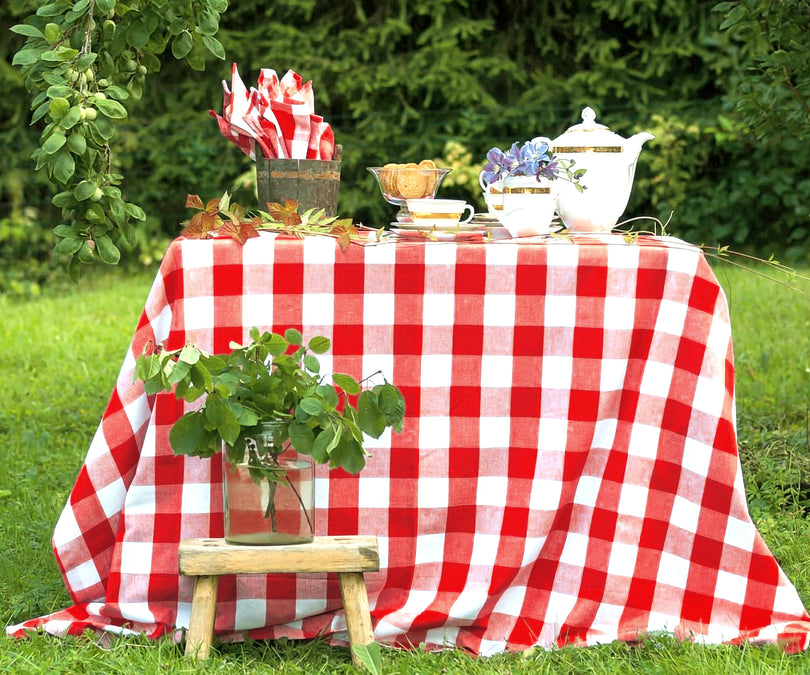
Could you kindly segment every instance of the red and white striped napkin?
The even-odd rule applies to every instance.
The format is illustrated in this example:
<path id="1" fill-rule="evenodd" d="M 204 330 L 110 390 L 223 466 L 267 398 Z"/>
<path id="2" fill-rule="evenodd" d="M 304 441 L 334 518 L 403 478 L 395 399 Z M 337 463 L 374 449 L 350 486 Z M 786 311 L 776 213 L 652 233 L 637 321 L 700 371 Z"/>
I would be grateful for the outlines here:
<path id="1" fill-rule="evenodd" d="M 233 63 L 230 86 L 223 80 L 224 99 L 222 116 L 211 110 L 210 114 L 216 118 L 221 133 L 252 159 L 257 159 L 257 145 L 263 156 L 269 158 L 313 159 L 329 160 L 333 158 L 335 144 L 333 131 L 330 125 L 314 112 L 314 95 L 311 81 L 304 82 L 300 75 L 290 70 L 280 79 L 273 69 L 261 69 L 256 88 L 247 88 L 238 74 L 237 63 Z"/>

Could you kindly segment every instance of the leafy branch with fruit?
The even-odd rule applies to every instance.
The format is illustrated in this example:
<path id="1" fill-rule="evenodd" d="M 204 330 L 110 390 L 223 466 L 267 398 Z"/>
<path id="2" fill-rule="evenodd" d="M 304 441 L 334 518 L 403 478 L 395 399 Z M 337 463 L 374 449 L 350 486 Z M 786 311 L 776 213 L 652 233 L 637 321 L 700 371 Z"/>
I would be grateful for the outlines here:
<path id="1" fill-rule="evenodd" d="M 173 57 L 185 60 L 194 70 L 204 70 L 207 53 L 224 60 L 225 51 L 215 36 L 218 31 L 220 16 L 228 7 L 227 0 L 81 0 L 77 2 L 43 0 L 34 14 L 10 30 L 27 38 L 11 63 L 21 69 L 26 89 L 33 95 L 31 124 L 43 125 L 39 146 L 32 155 L 37 171 L 44 171 L 57 191 L 52 202 L 62 210 L 63 221 L 53 229 L 58 241 L 53 252 L 70 258 L 70 274 L 77 279 L 81 264 L 98 260 L 116 265 L 120 258 L 120 245 L 130 243 L 129 232 L 135 222 L 146 219 L 142 208 L 125 200 L 122 188 L 124 176 L 114 170 L 113 147 L 117 125 L 128 117 L 127 105 L 141 98 L 146 74 L 160 70 L 159 56 L 170 46 Z"/>

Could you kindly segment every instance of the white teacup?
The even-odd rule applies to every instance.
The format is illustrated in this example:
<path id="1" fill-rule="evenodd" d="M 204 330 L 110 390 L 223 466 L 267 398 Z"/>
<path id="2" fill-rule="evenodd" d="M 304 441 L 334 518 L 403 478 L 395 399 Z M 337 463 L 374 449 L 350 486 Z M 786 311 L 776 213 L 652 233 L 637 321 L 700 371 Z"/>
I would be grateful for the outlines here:
<path id="1" fill-rule="evenodd" d="M 482 190 L 482 195 L 487 207 L 488 213 L 492 216 L 499 219 L 503 214 L 503 180 L 498 180 L 491 184 L 487 183 L 484 179 L 484 172 L 479 173 L 479 184 Z"/>
<path id="2" fill-rule="evenodd" d="M 429 228 L 444 229 L 452 229 L 469 222 L 474 214 L 474 207 L 462 200 L 438 199 L 407 199 L 407 205 L 413 224 Z M 468 215 L 464 217 L 466 211 L 470 211 Z"/>

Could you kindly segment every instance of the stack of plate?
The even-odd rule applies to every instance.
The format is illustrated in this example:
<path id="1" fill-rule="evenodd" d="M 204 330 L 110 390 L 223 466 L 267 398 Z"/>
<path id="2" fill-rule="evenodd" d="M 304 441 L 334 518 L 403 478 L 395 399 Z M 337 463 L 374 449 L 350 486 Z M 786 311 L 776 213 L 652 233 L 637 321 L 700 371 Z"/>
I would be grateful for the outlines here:
<path id="1" fill-rule="evenodd" d="M 469 222 L 451 227 L 427 227 L 418 224 L 399 222 L 391 223 L 391 231 L 401 238 L 428 240 L 448 240 L 452 241 L 482 238 L 490 234 L 496 238 L 503 238 L 508 237 L 508 233 L 498 220 L 486 214 L 476 214 Z"/>

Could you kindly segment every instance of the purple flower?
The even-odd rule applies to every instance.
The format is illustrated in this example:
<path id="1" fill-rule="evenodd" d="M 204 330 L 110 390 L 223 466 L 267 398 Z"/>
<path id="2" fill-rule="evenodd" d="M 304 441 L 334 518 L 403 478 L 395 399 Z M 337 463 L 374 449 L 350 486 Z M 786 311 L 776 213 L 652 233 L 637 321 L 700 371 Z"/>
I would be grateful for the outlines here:
<path id="1" fill-rule="evenodd" d="M 492 184 L 510 175 L 510 169 L 512 165 L 510 158 L 497 147 L 492 147 L 487 154 L 487 161 L 483 168 L 483 175 L 484 179 L 488 184 Z"/>
<path id="2" fill-rule="evenodd" d="M 575 184 L 578 188 L 582 170 L 575 175 L 571 170 L 574 160 L 562 161 L 555 158 L 548 139 L 537 137 L 531 141 L 527 141 L 520 145 L 515 141 L 506 153 L 494 146 L 487 154 L 487 161 L 484 165 L 482 173 L 483 178 L 489 185 L 510 176 L 535 176 L 539 182 L 543 177 L 552 180 L 562 178 Z"/>

